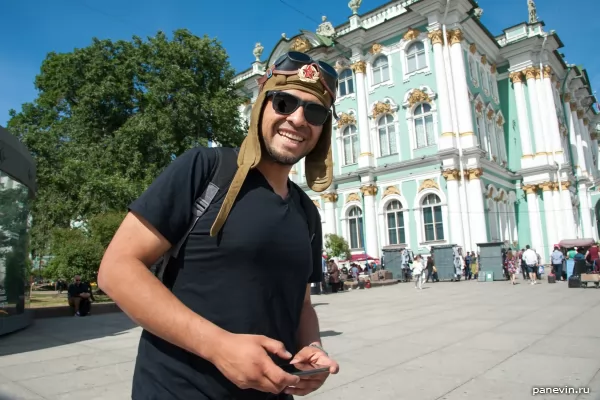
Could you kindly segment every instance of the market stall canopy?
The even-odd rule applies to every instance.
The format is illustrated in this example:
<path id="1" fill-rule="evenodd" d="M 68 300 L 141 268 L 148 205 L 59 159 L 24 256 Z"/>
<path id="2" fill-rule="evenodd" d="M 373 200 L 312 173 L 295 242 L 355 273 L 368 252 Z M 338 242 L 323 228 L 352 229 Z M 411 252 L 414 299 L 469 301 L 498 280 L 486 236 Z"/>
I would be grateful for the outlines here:
<path id="1" fill-rule="evenodd" d="M 558 244 L 562 247 L 568 248 L 577 247 L 587 247 L 592 246 L 597 243 L 594 239 L 590 238 L 584 238 L 580 239 L 569 239 L 561 240 Z"/>

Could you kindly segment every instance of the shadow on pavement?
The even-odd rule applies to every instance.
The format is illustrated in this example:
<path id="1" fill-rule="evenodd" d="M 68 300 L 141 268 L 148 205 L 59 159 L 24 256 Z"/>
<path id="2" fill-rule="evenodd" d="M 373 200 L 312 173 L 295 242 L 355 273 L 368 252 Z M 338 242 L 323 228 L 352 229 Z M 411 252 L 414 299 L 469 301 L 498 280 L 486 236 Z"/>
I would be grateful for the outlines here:
<path id="1" fill-rule="evenodd" d="M 338 336 L 343 334 L 343 332 L 339 332 L 331 330 L 326 330 L 328 331 L 321 331 L 320 333 L 321 337 L 331 337 Z"/>
<path id="2" fill-rule="evenodd" d="M 0 357 L 15 354 L 63 346 L 92 340 L 118 336 L 131 337 L 133 341 L 139 336 L 131 334 L 130 330 L 137 326 L 126 314 L 119 312 L 110 314 L 94 315 L 83 317 L 60 317 L 34 320 L 29 327 L 0 337 Z"/>

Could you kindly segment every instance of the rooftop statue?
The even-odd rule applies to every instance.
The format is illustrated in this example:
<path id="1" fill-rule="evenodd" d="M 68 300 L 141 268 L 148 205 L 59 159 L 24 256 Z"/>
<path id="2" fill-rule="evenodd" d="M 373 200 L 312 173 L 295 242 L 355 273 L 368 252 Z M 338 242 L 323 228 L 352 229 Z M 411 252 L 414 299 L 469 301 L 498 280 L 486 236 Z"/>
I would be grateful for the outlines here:
<path id="1" fill-rule="evenodd" d="M 318 35 L 326 37 L 331 38 L 335 35 L 335 30 L 331 22 L 327 21 L 327 17 L 323 15 L 322 19 L 322 23 L 318 26 L 316 32 Z"/>
<path id="2" fill-rule="evenodd" d="M 534 0 L 528 0 L 529 21 L 530 24 L 536 23 L 538 22 L 537 9 Z"/>
<path id="3" fill-rule="evenodd" d="M 260 58 L 262 55 L 264 48 L 259 41 L 258 44 L 257 42 L 253 51 L 253 55 L 255 56 L 256 62 L 260 62 Z"/>
<path id="4" fill-rule="evenodd" d="M 362 3 L 362 0 L 352 0 L 348 3 L 348 7 L 352 10 L 354 15 L 358 14 L 358 10 L 360 7 Z"/>

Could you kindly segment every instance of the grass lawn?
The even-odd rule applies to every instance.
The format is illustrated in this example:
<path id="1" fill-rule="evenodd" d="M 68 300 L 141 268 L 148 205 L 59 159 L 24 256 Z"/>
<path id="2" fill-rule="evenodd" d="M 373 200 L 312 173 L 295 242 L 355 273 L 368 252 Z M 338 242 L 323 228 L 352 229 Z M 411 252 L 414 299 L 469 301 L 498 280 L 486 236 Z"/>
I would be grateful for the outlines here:
<path id="1" fill-rule="evenodd" d="M 66 293 L 53 295 L 36 295 L 35 291 L 31 294 L 30 307 L 33 308 L 49 307 L 62 306 L 68 306 L 67 297 Z M 100 303 L 113 302 L 108 296 L 104 295 L 94 295 L 95 303 Z"/>

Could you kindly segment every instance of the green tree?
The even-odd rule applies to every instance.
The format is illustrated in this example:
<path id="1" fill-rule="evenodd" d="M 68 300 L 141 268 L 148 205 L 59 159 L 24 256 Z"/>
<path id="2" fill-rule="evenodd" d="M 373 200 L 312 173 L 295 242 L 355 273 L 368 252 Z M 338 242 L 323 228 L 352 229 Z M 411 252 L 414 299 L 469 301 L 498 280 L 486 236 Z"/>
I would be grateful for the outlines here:
<path id="1" fill-rule="evenodd" d="M 351 254 L 349 246 L 346 240 L 341 236 L 334 234 L 326 234 L 325 237 L 325 242 L 324 246 L 329 257 L 336 257 L 343 260 L 348 260 L 351 258 Z"/>
<path id="2" fill-rule="evenodd" d="M 32 246 L 35 255 L 47 254 L 53 227 L 68 228 L 73 220 L 86 222 L 95 215 L 113 211 L 123 211 L 176 156 L 193 147 L 205 146 L 210 138 L 225 146 L 239 145 L 245 136 L 237 109 L 246 100 L 237 94 L 237 87 L 233 84 L 234 72 L 220 43 L 207 37 L 198 37 L 185 30 L 176 30 L 171 40 L 162 32 L 146 40 L 136 37 L 129 41 L 116 41 L 93 39 L 90 46 L 62 54 L 50 53 L 42 63 L 40 74 L 34 80 L 39 96 L 31 103 L 24 104 L 20 112 L 11 109 L 8 129 L 22 140 L 30 150 L 37 164 L 38 193 L 33 208 Z"/>

